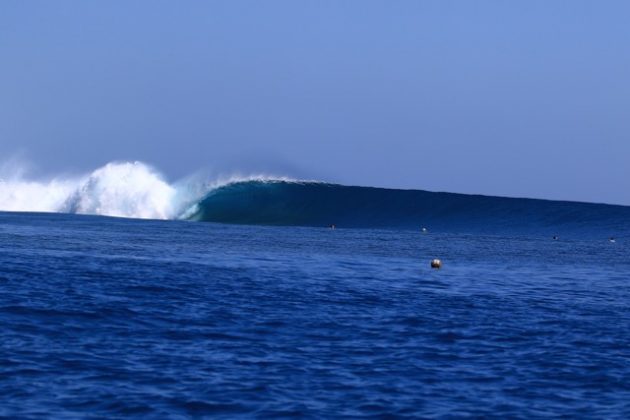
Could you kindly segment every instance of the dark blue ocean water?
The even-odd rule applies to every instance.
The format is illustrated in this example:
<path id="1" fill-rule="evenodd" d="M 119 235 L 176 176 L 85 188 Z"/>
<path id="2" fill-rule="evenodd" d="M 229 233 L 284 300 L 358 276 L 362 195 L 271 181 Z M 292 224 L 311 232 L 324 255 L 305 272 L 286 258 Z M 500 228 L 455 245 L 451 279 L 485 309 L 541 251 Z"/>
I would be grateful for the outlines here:
<path id="1" fill-rule="evenodd" d="M 260 416 L 353 417 L 369 416 L 450 417 L 471 416 L 629 418 L 630 412 L 630 239 L 623 237 L 611 244 L 607 237 L 580 239 L 579 232 L 557 241 L 537 232 L 490 236 L 408 230 L 340 229 L 245 226 L 169 221 L 147 221 L 73 215 L 0 213 L 0 417 L 144 417 L 163 418 Z M 430 270 L 429 261 L 436 256 L 444 261 L 442 270 Z"/>

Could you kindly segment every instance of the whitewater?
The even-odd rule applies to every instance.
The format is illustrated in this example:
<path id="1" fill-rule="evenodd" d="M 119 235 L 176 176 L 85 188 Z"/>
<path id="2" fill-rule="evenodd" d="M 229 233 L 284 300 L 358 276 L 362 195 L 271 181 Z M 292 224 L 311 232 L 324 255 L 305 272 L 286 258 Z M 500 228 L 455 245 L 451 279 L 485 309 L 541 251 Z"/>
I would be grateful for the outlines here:
<path id="1" fill-rule="evenodd" d="M 169 183 L 159 171 L 147 164 L 135 160 L 135 162 L 111 162 L 86 175 L 63 177 L 56 177 L 46 180 L 38 180 L 28 179 L 20 165 L 9 165 L 0 172 L 0 211 L 69 213 L 143 219 L 176 219 L 185 218 L 188 213 L 194 212 L 196 203 L 210 191 L 228 184 L 256 180 L 262 181 L 275 180 L 290 181 L 290 178 L 266 176 L 261 174 L 245 176 L 233 175 L 212 180 L 203 180 L 194 175 L 174 183 Z"/>
<path id="2" fill-rule="evenodd" d="M 323 227 L 333 225 L 350 228 L 388 228 L 419 229 L 426 226 L 445 232 L 588 237 L 630 237 L 630 207 L 626 206 L 476 195 L 344 185 L 259 174 L 244 176 L 240 174 L 213 178 L 197 174 L 169 183 L 159 171 L 142 162 L 111 162 L 86 175 L 78 176 L 59 176 L 44 180 L 35 180 L 28 177 L 19 165 L 0 169 L 0 211 L 62 213 L 143 219 L 182 220 L 236 224 Z"/>
<path id="3" fill-rule="evenodd" d="M 137 162 L 113 162 L 85 175 L 36 180 L 18 170 L 0 171 L 0 209 L 0 226 L 0 418 L 347 418 L 630 418 L 629 353 L 630 345 L 630 207 L 351 186 L 256 177 L 236 177 L 219 180 L 198 174 L 172 183 L 148 165 Z M 429 267 L 434 257 L 443 261 L 440 271 Z"/>

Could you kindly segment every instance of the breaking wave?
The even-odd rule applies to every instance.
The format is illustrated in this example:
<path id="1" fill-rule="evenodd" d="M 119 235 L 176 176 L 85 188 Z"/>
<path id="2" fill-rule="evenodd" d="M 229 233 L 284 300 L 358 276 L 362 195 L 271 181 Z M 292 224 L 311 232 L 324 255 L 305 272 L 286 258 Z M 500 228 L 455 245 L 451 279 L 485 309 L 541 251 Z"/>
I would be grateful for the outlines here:
<path id="1" fill-rule="evenodd" d="M 25 180 L 21 174 L 0 181 L 0 211 L 58 212 L 101 215 L 136 218 L 169 219 L 176 214 L 176 188 L 168 184 L 158 173 L 148 166 L 139 162 L 125 163 L 110 163 L 87 176 L 64 179 L 55 179 L 48 181 L 37 181 Z"/>
<path id="2" fill-rule="evenodd" d="M 349 186 L 262 176 L 237 177 L 209 182 L 190 179 L 170 184 L 154 168 L 139 162 L 113 162 L 85 176 L 53 179 L 45 182 L 26 180 L 24 176 L 14 171 L 9 178 L 0 181 L 0 211 L 57 212 L 151 219 L 180 219 L 242 224 L 313 226 L 366 227 L 418 228 L 424 226 L 445 231 L 481 231 L 490 233 L 502 231 L 544 231 L 550 233 L 569 232 L 579 230 L 581 235 L 587 233 L 614 235 L 630 231 L 630 207 L 611 205 L 514 198 Z"/>
<path id="3" fill-rule="evenodd" d="M 254 180 L 264 182 L 271 180 L 291 182 L 290 178 L 270 177 L 264 175 L 242 176 L 235 176 L 209 181 L 193 177 L 173 183 L 168 183 L 159 172 L 150 166 L 138 161 L 134 162 L 111 162 L 87 175 L 70 177 L 59 177 L 43 181 L 26 179 L 22 164 L 12 164 L 0 169 L 0 211 L 69 213 L 145 219 L 185 219 L 194 212 L 198 203 L 210 192 L 222 186 Z"/>

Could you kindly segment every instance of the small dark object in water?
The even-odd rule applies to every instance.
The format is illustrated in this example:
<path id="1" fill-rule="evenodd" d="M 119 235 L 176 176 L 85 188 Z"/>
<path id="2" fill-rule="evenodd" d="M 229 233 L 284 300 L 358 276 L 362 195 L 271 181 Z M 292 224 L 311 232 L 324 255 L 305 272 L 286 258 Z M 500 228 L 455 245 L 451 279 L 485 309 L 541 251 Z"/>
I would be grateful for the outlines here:
<path id="1" fill-rule="evenodd" d="M 554 235 L 552 239 L 554 240 L 558 240 L 559 238 L 559 237 Z"/>
<path id="2" fill-rule="evenodd" d="M 438 269 L 440 269 L 442 264 L 440 259 L 433 259 L 431 262 L 431 268 Z"/>

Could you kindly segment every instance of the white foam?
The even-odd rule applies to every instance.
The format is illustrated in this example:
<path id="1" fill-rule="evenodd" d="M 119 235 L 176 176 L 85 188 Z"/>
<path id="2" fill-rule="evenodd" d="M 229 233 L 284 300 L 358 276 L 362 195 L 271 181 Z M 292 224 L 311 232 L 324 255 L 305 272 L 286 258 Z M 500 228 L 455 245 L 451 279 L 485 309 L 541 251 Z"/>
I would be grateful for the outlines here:
<path id="1" fill-rule="evenodd" d="M 27 180 L 24 165 L 11 162 L 0 167 L 0 211 L 49 212 L 59 212 L 148 219 L 167 219 L 184 218 L 194 210 L 197 202 L 211 190 L 228 184 L 255 180 L 269 182 L 293 182 L 289 178 L 258 175 L 223 177 L 210 182 L 204 182 L 195 177 L 190 177 L 174 184 L 169 184 L 160 173 L 151 167 L 141 162 L 111 162 L 88 175 L 75 177 L 57 177 L 46 180 Z"/>
<path id="2" fill-rule="evenodd" d="M 5 211 L 18 211 L 49 212 L 58 211 L 63 205 L 68 196 L 75 190 L 74 182 L 69 181 L 55 180 L 45 183 L 21 180 L 0 180 L 0 210 Z"/>
<path id="3" fill-rule="evenodd" d="M 176 211 L 173 205 L 176 192 L 174 187 L 170 185 L 152 168 L 140 162 L 116 162 L 110 163 L 86 176 L 71 178 L 58 178 L 42 181 L 25 180 L 23 172 L 12 163 L 9 175 L 3 167 L 3 179 L 0 183 L 0 211 L 54 212 L 65 212 L 135 218 L 166 219 L 173 217 Z"/>
<path id="4" fill-rule="evenodd" d="M 175 188 L 170 185 L 156 172 L 146 165 L 139 162 L 132 163 L 111 163 L 95 171 L 82 181 L 72 194 L 68 198 L 61 209 L 63 211 L 82 214 L 90 214 L 149 219 L 168 219 L 173 217 L 175 210 L 173 206 L 173 199 L 176 193 Z"/>

